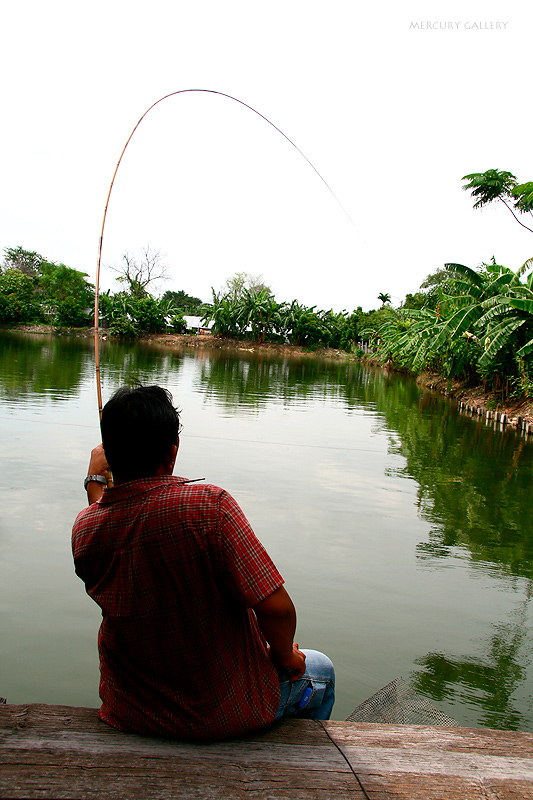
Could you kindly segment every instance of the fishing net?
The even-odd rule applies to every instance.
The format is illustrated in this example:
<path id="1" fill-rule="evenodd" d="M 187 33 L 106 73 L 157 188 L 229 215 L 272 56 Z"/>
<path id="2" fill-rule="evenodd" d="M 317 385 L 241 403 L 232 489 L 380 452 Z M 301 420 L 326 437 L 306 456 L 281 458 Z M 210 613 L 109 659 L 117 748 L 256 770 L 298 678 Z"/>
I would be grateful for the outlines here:
<path id="1" fill-rule="evenodd" d="M 414 724 L 455 727 L 459 725 L 457 721 L 436 709 L 428 700 L 418 695 L 403 678 L 398 677 L 355 708 L 345 721 L 396 724 Z"/>

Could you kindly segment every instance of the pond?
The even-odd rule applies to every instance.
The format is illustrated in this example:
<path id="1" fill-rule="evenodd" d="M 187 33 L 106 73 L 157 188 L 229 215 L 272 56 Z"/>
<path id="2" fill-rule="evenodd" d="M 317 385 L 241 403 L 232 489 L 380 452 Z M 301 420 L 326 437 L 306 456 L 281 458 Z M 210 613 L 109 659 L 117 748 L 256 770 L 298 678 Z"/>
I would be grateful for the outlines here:
<path id="1" fill-rule="evenodd" d="M 104 402 L 117 387 L 131 380 L 167 386 L 182 411 L 183 428 L 177 473 L 223 486 L 235 496 L 284 577 L 298 612 L 297 642 L 330 654 L 337 670 L 337 703 L 332 717 L 343 720 L 355 706 L 400 675 L 418 692 L 462 725 L 533 731 L 532 668 L 533 524 L 531 514 L 533 444 L 511 430 L 501 433 L 459 413 L 453 403 L 418 388 L 412 380 L 348 362 L 191 348 L 181 351 L 156 346 L 103 343 L 101 353 Z M 96 639 L 100 613 L 73 572 L 70 538 L 73 519 L 86 502 L 83 482 L 91 449 L 99 440 L 93 352 L 90 340 L 0 333 L 0 483 L 3 499 L 0 525 L 1 693 L 11 703 L 38 702 L 98 706 L 98 669 Z"/>

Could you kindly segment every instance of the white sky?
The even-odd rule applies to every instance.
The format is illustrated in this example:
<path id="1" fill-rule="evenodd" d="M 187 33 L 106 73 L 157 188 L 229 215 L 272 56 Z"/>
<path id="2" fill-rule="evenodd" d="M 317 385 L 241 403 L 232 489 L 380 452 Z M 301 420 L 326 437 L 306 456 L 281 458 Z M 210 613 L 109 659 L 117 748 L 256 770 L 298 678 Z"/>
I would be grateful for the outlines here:
<path id="1" fill-rule="evenodd" d="M 522 182 L 533 179 L 531 136 L 532 111 L 530 65 L 533 7 L 527 0 L 500 2 L 360 2 L 356 0 L 279 0 L 113 1 L 20 0 L 4 4 L 1 13 L 0 248 L 21 246 L 88 273 L 94 283 L 99 235 L 107 192 L 118 157 L 134 125 L 149 106 L 167 93 L 190 88 L 212 89 L 235 96 L 271 120 L 303 151 L 338 197 L 353 224 L 312 169 L 291 145 L 258 116 L 226 98 L 207 94 L 183 94 L 162 102 L 146 117 L 127 150 L 112 194 L 104 240 L 103 265 L 117 263 L 125 250 L 134 252 L 147 243 L 164 251 L 172 278 L 159 289 L 182 289 L 205 300 L 236 270 L 262 274 L 278 298 L 336 310 L 379 307 L 378 292 L 389 292 L 396 304 L 447 260 L 474 266 L 492 257 L 515 269 L 533 254 L 533 235 L 522 229 L 502 205 L 474 212 L 470 195 L 461 189 L 463 174 L 494 168 L 509 170 Z M 112 272 L 102 268 L 102 287 L 118 289 Z"/>

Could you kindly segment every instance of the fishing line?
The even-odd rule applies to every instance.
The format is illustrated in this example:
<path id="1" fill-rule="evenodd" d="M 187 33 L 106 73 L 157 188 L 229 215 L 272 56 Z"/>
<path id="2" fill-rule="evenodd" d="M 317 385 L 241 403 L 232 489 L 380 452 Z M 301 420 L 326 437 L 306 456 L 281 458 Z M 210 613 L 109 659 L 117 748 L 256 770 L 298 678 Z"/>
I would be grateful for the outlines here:
<path id="1" fill-rule="evenodd" d="M 338 751 L 348 766 L 350 770 L 356 779 L 363 794 L 366 800 L 370 800 L 369 796 L 359 776 L 347 756 L 343 750 L 332 736 L 322 720 L 316 720 L 316 721 L 324 731 L 328 738 Z"/>
<path id="2" fill-rule="evenodd" d="M 168 98 L 187 93 L 202 93 L 221 96 L 231 100 L 250 110 L 266 122 L 291 144 L 305 160 L 314 171 L 332 195 L 354 228 L 353 222 L 348 213 L 325 179 L 303 152 L 283 131 L 270 120 L 250 105 L 231 95 L 220 91 L 209 89 L 183 89 L 165 95 L 151 105 L 140 118 L 130 134 L 123 148 L 115 168 L 107 196 L 103 217 L 99 242 L 95 286 L 94 321 L 94 337 L 96 380 L 99 415 L 100 419 L 102 414 L 102 396 L 100 372 L 99 341 L 99 292 L 101 260 L 105 226 L 110 198 L 117 173 L 125 152 L 132 138 L 142 121 L 153 108 Z"/>
<path id="3" fill-rule="evenodd" d="M 305 443 L 272 441 L 253 439 L 242 439 L 231 437 L 209 436 L 198 434 L 186 434 L 184 440 L 196 438 L 212 441 L 231 442 L 236 443 L 269 445 L 279 447 L 287 447 L 326 450 L 338 450 L 350 452 L 359 452 L 383 454 L 382 450 L 376 449 L 354 448 L 330 445 L 311 444 Z M 72 423 L 44 420 L 33 418 L 16 417 L 16 422 L 37 423 L 44 425 L 51 425 L 69 427 L 78 427 L 93 428 L 94 426 L 81 423 Z M 12 422 L 15 417 L 8 417 L 0 416 L 0 420 Z"/>

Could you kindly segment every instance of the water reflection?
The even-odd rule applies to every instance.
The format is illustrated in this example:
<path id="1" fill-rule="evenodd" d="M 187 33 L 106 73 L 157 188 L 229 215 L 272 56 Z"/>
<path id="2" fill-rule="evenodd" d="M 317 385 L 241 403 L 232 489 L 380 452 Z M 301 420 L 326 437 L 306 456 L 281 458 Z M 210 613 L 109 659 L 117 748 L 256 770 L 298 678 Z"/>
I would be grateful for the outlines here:
<path id="1" fill-rule="evenodd" d="M 244 408 L 262 409 L 270 402 L 288 404 L 300 401 L 304 403 L 310 397 L 316 398 L 341 399 L 348 405 L 356 405 L 362 398 L 359 390 L 361 371 L 359 366 L 335 361 L 331 362 L 305 357 L 292 357 L 283 359 L 245 352 L 241 353 L 221 353 L 202 360 L 196 386 L 205 396 L 229 410 Z"/>
<path id="2" fill-rule="evenodd" d="M 92 365 L 91 353 L 85 342 L 77 340 L 63 340 L 51 335 L 3 334 L 0 340 L 0 397 L 10 403 L 19 403 L 34 395 L 45 395 L 53 401 L 78 392 L 86 369 Z"/>
<path id="3" fill-rule="evenodd" d="M 459 415 L 453 406 L 428 393 L 413 397 L 413 386 L 393 381 L 385 393 L 377 393 L 377 408 L 383 411 L 390 426 L 394 431 L 390 438 L 393 450 L 405 459 L 405 465 L 395 472 L 399 476 L 414 478 L 418 485 L 418 507 L 421 517 L 431 524 L 428 541 L 419 543 L 417 557 L 424 562 L 452 556 L 457 548 L 463 553 L 468 553 L 473 565 L 497 565 L 503 573 L 528 578 L 533 578 L 533 524 L 530 507 L 530 489 L 533 479 L 533 444 L 524 440 L 512 430 L 496 434 L 482 424 Z"/>
<path id="4" fill-rule="evenodd" d="M 531 596 L 531 585 L 529 582 L 527 599 L 513 615 L 515 619 L 505 624 L 494 625 L 492 633 L 484 646 L 477 648 L 482 651 L 480 656 L 470 655 L 455 656 L 432 652 L 414 661 L 424 669 L 411 675 L 413 688 L 421 694 L 436 701 L 448 700 L 456 705 L 462 701 L 481 710 L 478 719 L 480 725 L 491 728 L 507 730 L 518 730 L 527 727 L 527 717 L 520 710 L 514 696 L 527 677 L 527 668 L 531 663 L 530 630 L 526 623 L 527 606 Z"/>

